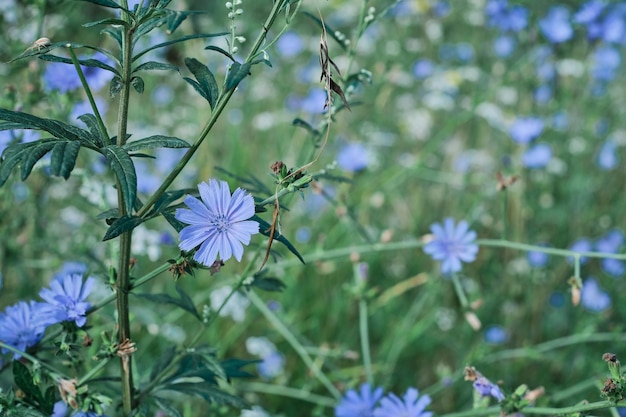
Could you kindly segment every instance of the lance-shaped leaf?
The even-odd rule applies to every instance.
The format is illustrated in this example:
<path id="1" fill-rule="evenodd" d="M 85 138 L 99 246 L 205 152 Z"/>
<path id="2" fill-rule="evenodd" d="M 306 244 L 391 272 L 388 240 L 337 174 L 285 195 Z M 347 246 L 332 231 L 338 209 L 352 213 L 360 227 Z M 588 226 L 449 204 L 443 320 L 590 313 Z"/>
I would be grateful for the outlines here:
<path id="1" fill-rule="evenodd" d="M 247 63 L 241 64 L 235 61 L 231 66 L 226 79 L 225 84 L 225 90 L 229 91 L 237 87 L 242 80 L 250 74 L 250 70 L 251 64 Z"/>
<path id="2" fill-rule="evenodd" d="M 127 213 L 131 213 L 137 192 L 137 179 L 136 172 L 133 161 L 126 150 L 116 145 L 111 145 L 104 148 L 104 154 L 118 180 L 118 184 L 121 190 L 126 210 Z"/>
<path id="3" fill-rule="evenodd" d="M 202 321 L 202 318 L 198 312 L 195 306 L 187 294 L 183 292 L 176 290 L 181 294 L 181 298 L 175 298 L 170 295 L 161 293 L 162 294 L 153 294 L 149 293 L 141 294 L 135 294 L 139 297 L 144 298 L 152 302 L 159 304 L 171 304 L 177 306 L 190 313 L 200 321 Z"/>
<path id="4" fill-rule="evenodd" d="M 195 77 L 197 81 L 195 81 L 187 77 L 184 78 L 188 83 L 192 85 L 197 92 L 208 101 L 212 109 L 213 109 L 219 95 L 219 89 L 214 76 L 207 66 L 193 58 L 185 58 L 185 64 Z"/>
<path id="5" fill-rule="evenodd" d="M 118 26 L 129 27 L 130 23 L 121 19 L 115 18 L 106 18 L 100 20 L 84 23 L 82 26 L 87 28 L 99 25 L 114 25 Z"/>
<path id="6" fill-rule="evenodd" d="M 133 229 L 146 220 L 148 220 L 135 216 L 122 216 L 124 217 L 117 218 L 113 221 L 103 237 L 103 241 L 107 241 Z M 115 210 L 115 215 L 118 215 L 117 210 Z"/>
<path id="7" fill-rule="evenodd" d="M 167 17 L 167 31 L 172 34 L 188 16 L 196 14 L 203 14 L 206 12 L 200 11 L 178 11 L 166 9 Z"/>
<path id="8" fill-rule="evenodd" d="M 126 10 L 128 9 L 125 9 L 115 2 L 111 0 L 80 0 L 101 6 L 107 7 L 109 8 L 113 8 L 117 9 L 117 8 Z"/>
<path id="9" fill-rule="evenodd" d="M 142 94 L 144 90 L 144 82 L 142 78 L 137 76 L 133 76 L 131 80 L 131 84 L 137 93 Z"/>
<path id="10" fill-rule="evenodd" d="M 220 33 L 208 34 L 200 34 L 184 36 L 173 40 L 157 44 L 150 47 L 133 56 L 133 62 L 134 62 L 147 53 L 153 50 L 174 44 L 194 39 L 206 38 L 222 36 L 229 35 L 231 32 L 218 32 Z"/>
<path id="11" fill-rule="evenodd" d="M 79 59 L 78 61 L 80 65 L 90 67 L 98 68 L 106 70 L 111 72 L 117 76 L 121 76 L 120 75 L 119 71 L 115 68 L 111 66 L 96 59 Z M 46 61 L 63 63 L 72 65 L 74 64 L 71 59 L 54 55 L 45 54 L 40 56 L 39 58 Z"/>
<path id="12" fill-rule="evenodd" d="M 61 138 L 71 140 L 79 141 L 84 144 L 99 145 L 100 140 L 90 132 L 57 120 L 41 118 L 27 113 L 19 112 L 6 109 L 0 108 L 0 120 L 5 120 L 11 122 L 11 125 L 0 124 L 0 130 L 13 129 L 37 129 L 46 131 L 56 138 Z"/>
<path id="13" fill-rule="evenodd" d="M 187 142 L 179 138 L 161 135 L 154 135 L 149 137 L 126 143 L 123 147 L 126 151 L 131 152 L 144 149 L 167 148 L 189 148 L 191 145 Z"/>
<path id="14" fill-rule="evenodd" d="M 285 245 L 289 251 L 293 253 L 304 265 L 306 263 L 295 247 L 281 234 L 276 229 L 274 232 L 273 239 Z M 268 237 L 270 236 L 271 226 L 270 224 L 256 215 L 254 215 L 251 219 L 258 222 L 260 226 L 259 231 L 264 235 Z"/>
<path id="15" fill-rule="evenodd" d="M 80 148 L 80 143 L 75 141 L 60 141 L 53 146 L 50 167 L 50 173 L 56 176 L 60 176 L 67 180 L 75 166 L 76 161 Z"/>
<path id="16" fill-rule="evenodd" d="M 134 74 L 139 71 L 150 70 L 171 70 L 179 72 L 179 68 L 171 64 L 154 61 L 148 61 L 136 67 L 133 71 Z"/>
<path id="17" fill-rule="evenodd" d="M 205 47 L 205 50 L 213 50 L 220 53 L 229 58 L 232 62 L 236 62 L 236 60 L 230 53 L 223 49 L 217 46 L 212 45 L 208 45 L 210 46 Z"/>
<path id="18" fill-rule="evenodd" d="M 88 129 L 91 133 L 97 140 L 97 144 L 99 147 L 103 146 L 106 142 L 108 138 L 103 137 L 102 133 L 100 131 L 100 127 L 96 118 L 94 114 L 84 114 L 76 117 L 86 125 Z"/>

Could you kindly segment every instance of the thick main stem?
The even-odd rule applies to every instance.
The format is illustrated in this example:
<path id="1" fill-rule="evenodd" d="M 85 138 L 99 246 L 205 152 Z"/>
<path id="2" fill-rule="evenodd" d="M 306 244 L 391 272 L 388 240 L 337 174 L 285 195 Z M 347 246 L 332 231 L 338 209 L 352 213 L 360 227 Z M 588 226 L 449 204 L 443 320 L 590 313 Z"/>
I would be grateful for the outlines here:
<path id="1" fill-rule="evenodd" d="M 120 346 L 124 346 L 131 341 L 129 313 L 130 267 L 131 246 L 132 230 L 120 235 L 120 249 L 116 287 L 118 323 L 118 342 Z M 126 140 L 131 81 L 132 53 L 132 30 L 125 30 L 123 34 L 122 51 L 123 55 L 122 64 L 122 83 L 123 87 L 120 94 L 120 101 L 118 115 L 117 145 L 123 146 Z M 130 352 L 126 351 L 120 357 L 123 415 L 129 416 L 133 407 L 133 395 L 132 364 Z M 126 205 L 118 180 L 118 208 L 120 217 L 126 215 Z M 126 13 L 122 13 L 122 18 L 128 19 Z"/>

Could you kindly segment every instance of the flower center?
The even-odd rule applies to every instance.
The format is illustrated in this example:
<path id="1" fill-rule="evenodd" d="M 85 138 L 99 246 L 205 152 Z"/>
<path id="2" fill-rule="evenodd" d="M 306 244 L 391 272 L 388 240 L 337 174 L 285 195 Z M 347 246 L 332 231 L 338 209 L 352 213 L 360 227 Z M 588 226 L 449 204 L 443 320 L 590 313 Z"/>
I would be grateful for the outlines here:
<path id="1" fill-rule="evenodd" d="M 220 214 L 212 219 L 211 224 L 211 225 L 217 229 L 220 234 L 229 230 L 231 226 L 231 223 L 227 216 L 226 216 Z"/>

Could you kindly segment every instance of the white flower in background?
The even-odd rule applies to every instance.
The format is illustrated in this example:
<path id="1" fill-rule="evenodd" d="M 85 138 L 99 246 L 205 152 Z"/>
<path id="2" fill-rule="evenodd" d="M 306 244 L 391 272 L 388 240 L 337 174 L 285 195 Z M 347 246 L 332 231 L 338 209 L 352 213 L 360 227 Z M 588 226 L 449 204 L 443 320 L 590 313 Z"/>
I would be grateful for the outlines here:
<path id="1" fill-rule="evenodd" d="M 160 244 L 161 240 L 161 233 L 153 230 L 148 229 L 142 226 L 140 226 L 135 229 L 134 230 L 132 242 L 132 252 L 136 255 L 146 255 L 150 260 L 154 262 L 158 260 L 161 254 Z"/>
<path id="2" fill-rule="evenodd" d="M 245 311 L 251 302 L 243 295 L 236 291 L 230 298 L 226 304 L 218 314 L 222 317 L 226 317 L 230 316 L 235 322 L 242 322 L 245 318 Z M 214 311 L 218 310 L 224 301 L 232 291 L 232 287 L 228 286 L 225 286 L 213 291 L 210 296 L 211 309 Z"/>
<path id="3" fill-rule="evenodd" d="M 240 417 L 270 417 L 270 415 L 262 408 L 258 406 L 253 406 L 251 410 L 242 410 Z"/>

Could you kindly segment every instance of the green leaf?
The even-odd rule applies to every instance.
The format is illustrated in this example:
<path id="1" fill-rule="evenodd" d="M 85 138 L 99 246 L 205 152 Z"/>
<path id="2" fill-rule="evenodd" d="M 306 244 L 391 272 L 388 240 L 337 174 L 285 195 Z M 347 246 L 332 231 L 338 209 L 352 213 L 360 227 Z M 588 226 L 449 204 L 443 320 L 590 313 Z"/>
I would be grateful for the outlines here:
<path id="1" fill-rule="evenodd" d="M 108 145 L 104 150 L 104 154 L 116 176 L 118 180 L 127 213 L 131 213 L 137 192 L 137 178 L 134 164 L 131 158 L 128 154 L 126 150 L 116 145 Z"/>
<path id="2" fill-rule="evenodd" d="M 192 84 L 197 91 L 208 101 L 212 109 L 213 109 L 219 95 L 219 89 L 214 76 L 207 66 L 193 58 L 185 58 L 185 63 L 196 79 L 197 83 Z M 184 79 L 189 82 L 188 78 Z"/>
<path id="3" fill-rule="evenodd" d="M 191 15 L 200 14 L 206 13 L 202 11 L 183 11 L 167 10 L 167 31 L 170 33 L 174 33 L 175 31 L 186 18 Z"/>
<path id="4" fill-rule="evenodd" d="M 305 264 L 304 260 L 295 247 L 277 230 L 275 230 L 274 235 L 274 240 L 278 241 L 287 247 L 287 249 L 291 252 L 304 264 Z M 270 236 L 271 225 L 256 215 L 255 215 L 250 219 L 256 221 L 260 224 L 260 232 L 264 235 L 268 237 Z"/>
<path id="5" fill-rule="evenodd" d="M 221 33 L 207 34 L 198 34 L 185 36 L 169 41 L 154 45 L 144 50 L 137 54 L 133 58 L 133 63 L 137 60 L 142 56 L 151 51 L 166 46 L 194 39 L 207 38 L 229 35 L 231 32 L 219 32 Z"/>
<path id="6" fill-rule="evenodd" d="M 242 80 L 250 74 L 250 70 L 251 64 L 247 63 L 241 64 L 235 61 L 231 66 L 226 79 L 225 84 L 225 90 L 229 91 L 236 88 Z"/>
<path id="7" fill-rule="evenodd" d="M 302 119 L 298 118 L 297 118 L 293 120 L 292 125 L 294 126 L 301 127 L 308 131 L 310 133 L 315 136 L 319 136 L 320 134 L 319 130 L 315 129 L 312 125 Z"/>
<path id="8" fill-rule="evenodd" d="M 107 230 L 103 238 L 103 241 L 107 241 L 133 229 L 146 220 L 146 219 L 134 216 L 125 216 L 116 218 Z"/>
<path id="9" fill-rule="evenodd" d="M 142 94 L 144 90 L 144 82 L 142 78 L 137 76 L 133 76 L 131 80 L 131 84 L 137 93 Z"/>
<path id="10" fill-rule="evenodd" d="M 195 189 L 184 189 L 180 190 L 177 190 L 166 192 L 160 196 L 158 200 L 155 203 L 151 212 L 153 214 L 157 213 L 161 213 L 168 208 L 170 204 L 188 194 L 192 194 L 198 191 Z"/>
<path id="11" fill-rule="evenodd" d="M 90 67 L 103 69 L 112 72 L 115 76 L 120 76 L 119 71 L 115 68 L 96 59 L 79 59 L 78 61 L 80 65 Z M 72 65 L 74 64 L 71 59 L 54 55 L 45 54 L 40 56 L 39 58 L 46 61 L 53 62 L 58 62 Z"/>
<path id="12" fill-rule="evenodd" d="M 176 231 L 178 234 L 185 226 L 186 228 L 187 224 L 185 224 L 176 219 L 174 214 L 172 213 L 163 212 L 162 214 L 163 216 L 167 221 Z"/>
<path id="13" fill-rule="evenodd" d="M 151 397 L 159 409 L 165 412 L 168 416 L 173 417 L 184 417 L 172 404 L 169 400 L 155 396 Z"/>
<path id="14" fill-rule="evenodd" d="M 50 168 L 51 175 L 60 176 L 67 180 L 69 177 L 75 166 L 76 161 L 80 148 L 80 143 L 75 141 L 65 141 L 63 142 L 57 142 L 52 149 Z"/>
<path id="15" fill-rule="evenodd" d="M 179 138 L 161 135 L 155 135 L 134 141 L 128 142 L 122 147 L 127 151 L 131 152 L 143 149 L 168 148 L 189 148 L 191 145 L 187 142 Z"/>
<path id="16" fill-rule="evenodd" d="M 169 304 L 177 306 L 188 312 L 201 321 L 202 319 L 195 306 L 191 301 L 189 297 L 176 298 L 164 293 L 158 294 L 141 293 L 139 294 L 134 294 L 137 296 L 151 301 L 155 303 L 162 304 Z"/>
<path id="17" fill-rule="evenodd" d="M 133 73 L 140 71 L 147 70 L 171 70 L 179 72 L 179 68 L 173 65 L 167 63 L 163 63 L 155 61 L 149 61 L 140 65 L 133 70 Z"/>
<path id="18" fill-rule="evenodd" d="M 41 394 L 37 386 L 34 384 L 32 376 L 26 365 L 15 359 L 12 364 L 12 368 L 13 376 L 15 383 L 27 396 L 35 398 L 41 398 Z"/>
<path id="19" fill-rule="evenodd" d="M 97 145 L 99 141 L 98 138 L 93 136 L 90 132 L 72 125 L 53 119 L 45 119 L 26 113 L 0 108 L 0 120 L 5 120 L 14 123 L 10 129 L 37 129 L 46 131 L 56 138 L 61 138 L 71 140 L 77 140 L 83 143 Z"/>
<path id="20" fill-rule="evenodd" d="M 120 27 L 109 27 L 104 29 L 99 33 L 107 35 L 113 38 L 117 43 L 118 47 L 122 48 L 122 28 Z"/>
<path id="21" fill-rule="evenodd" d="M 206 47 L 203 49 L 208 50 L 213 50 L 218 52 L 224 55 L 229 58 L 232 62 L 236 62 L 236 60 L 230 53 L 223 49 L 219 47 L 212 45 L 210 45 Z"/>
<path id="22" fill-rule="evenodd" d="M 176 351 L 176 345 L 171 345 L 166 348 L 166 350 L 159 356 L 159 360 L 153 366 L 151 371 L 149 380 L 152 381 L 154 380 L 170 365 L 174 358 Z"/>
<path id="23" fill-rule="evenodd" d="M 255 375 L 249 372 L 241 370 L 242 367 L 252 364 L 256 364 L 262 362 L 261 360 L 245 360 L 233 358 L 225 360 L 221 362 L 222 369 L 224 370 L 227 379 L 236 378 L 251 378 L 255 376 Z"/>
<path id="24" fill-rule="evenodd" d="M 114 76 L 110 82 L 109 93 L 111 97 L 115 97 L 121 91 L 123 87 L 123 83 L 121 77 L 117 76 Z"/>
<path id="25" fill-rule="evenodd" d="M 78 116 L 78 119 L 83 122 L 96 140 L 96 144 L 100 147 L 104 145 L 106 138 L 103 138 L 95 115 L 91 114 L 85 114 Z"/>
<path id="26" fill-rule="evenodd" d="M 47 153 L 54 147 L 56 141 L 52 140 L 41 140 L 39 141 L 26 144 L 19 144 L 14 146 L 25 145 L 31 145 L 23 147 L 24 151 L 21 154 L 21 180 L 23 181 L 27 179 L 36 163 Z"/>
<path id="27" fill-rule="evenodd" d="M 82 24 L 82 26 L 87 28 L 99 25 L 117 25 L 125 27 L 129 27 L 130 23 L 121 19 L 113 18 L 105 18 L 107 19 L 103 19 L 86 23 Z"/>
<path id="28" fill-rule="evenodd" d="M 80 0 L 87 2 L 98 5 L 110 8 L 115 8 L 124 9 L 120 5 L 111 0 Z"/>
<path id="29" fill-rule="evenodd" d="M 188 395 L 194 395 L 199 397 L 210 403 L 234 406 L 234 407 L 243 408 L 247 405 L 243 400 L 238 397 L 225 392 L 213 385 L 205 382 L 194 383 L 190 382 L 183 382 L 181 383 L 171 384 L 164 387 L 161 389 L 176 391 Z"/>
<path id="30" fill-rule="evenodd" d="M 255 276 L 254 281 L 250 285 L 251 287 L 255 287 L 261 290 L 271 292 L 281 292 L 287 287 L 285 283 L 278 278 L 268 277 Z"/>

